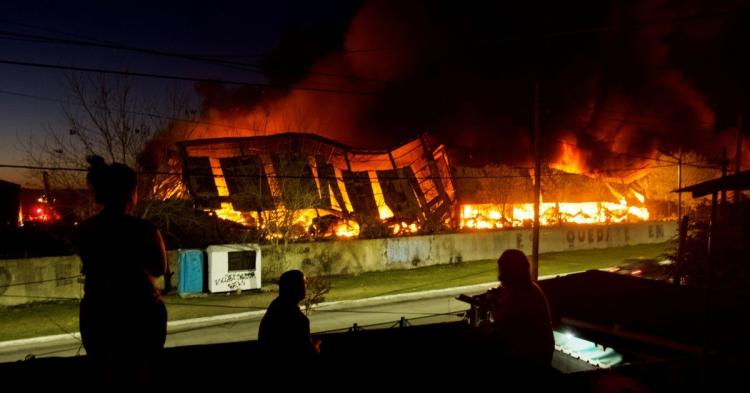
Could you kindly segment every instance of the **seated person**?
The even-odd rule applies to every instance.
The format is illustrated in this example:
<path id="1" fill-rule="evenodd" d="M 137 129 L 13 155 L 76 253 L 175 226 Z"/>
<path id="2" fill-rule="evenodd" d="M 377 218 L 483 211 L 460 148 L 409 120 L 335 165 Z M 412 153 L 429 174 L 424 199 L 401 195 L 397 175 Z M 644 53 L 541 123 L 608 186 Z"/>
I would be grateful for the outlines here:
<path id="1" fill-rule="evenodd" d="M 539 286 L 530 279 L 530 264 L 525 254 L 518 249 L 509 249 L 502 254 L 498 261 L 498 278 L 501 283 L 501 287 L 490 291 L 485 299 L 493 303 L 492 314 L 494 322 L 494 334 L 505 351 L 514 359 L 522 360 L 530 366 L 550 367 L 554 349 L 554 340 L 550 313 L 547 299 Z"/>
<path id="2" fill-rule="evenodd" d="M 296 270 L 291 270 L 282 274 L 279 280 L 279 295 L 269 306 L 260 324 L 258 335 L 258 340 L 261 347 L 268 355 L 281 360 L 315 360 L 319 355 L 320 341 L 310 335 L 310 320 L 303 314 L 298 305 L 306 296 L 306 280 L 303 272 Z"/>

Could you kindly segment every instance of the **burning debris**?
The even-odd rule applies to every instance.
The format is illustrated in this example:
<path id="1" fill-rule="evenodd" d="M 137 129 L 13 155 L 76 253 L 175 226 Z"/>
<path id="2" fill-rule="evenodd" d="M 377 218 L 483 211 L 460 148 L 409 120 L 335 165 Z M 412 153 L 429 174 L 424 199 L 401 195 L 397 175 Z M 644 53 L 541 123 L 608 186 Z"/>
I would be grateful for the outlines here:
<path id="1" fill-rule="evenodd" d="M 415 233 L 421 228 L 439 226 L 450 221 L 455 198 L 445 148 L 425 136 L 391 150 L 373 150 L 353 149 L 315 135 L 287 133 L 263 137 L 233 138 L 185 141 L 180 143 L 184 158 L 185 177 L 190 191 L 200 206 L 219 217 L 263 230 L 268 236 L 295 237 L 355 237 L 365 232 L 370 235 L 394 235 Z"/>
<path id="2" fill-rule="evenodd" d="M 392 236 L 433 232 L 444 229 L 493 229 L 530 226 L 533 219 L 533 177 L 528 170 L 506 166 L 475 168 L 449 165 L 448 151 L 427 135 L 391 150 L 373 150 L 353 149 L 315 135 L 288 133 L 261 137 L 229 138 L 185 141 L 180 143 L 185 161 L 185 176 L 188 188 L 200 206 L 218 217 L 260 229 L 270 237 L 323 237 Z M 605 181 L 548 168 L 543 174 L 541 216 L 542 225 L 623 223 L 650 219 L 643 194 L 630 185 Z"/>
<path id="3" fill-rule="evenodd" d="M 550 168 L 542 172 L 542 202 L 540 206 L 540 223 L 544 226 L 568 224 L 601 224 L 644 221 L 650 218 L 643 195 L 634 189 L 632 185 L 611 184 L 606 181 Z M 460 228 L 479 229 L 522 227 L 530 227 L 533 221 L 533 176 L 528 169 L 499 166 L 480 168 L 458 167 L 454 169 L 456 186 L 459 191 L 460 209 Z"/>

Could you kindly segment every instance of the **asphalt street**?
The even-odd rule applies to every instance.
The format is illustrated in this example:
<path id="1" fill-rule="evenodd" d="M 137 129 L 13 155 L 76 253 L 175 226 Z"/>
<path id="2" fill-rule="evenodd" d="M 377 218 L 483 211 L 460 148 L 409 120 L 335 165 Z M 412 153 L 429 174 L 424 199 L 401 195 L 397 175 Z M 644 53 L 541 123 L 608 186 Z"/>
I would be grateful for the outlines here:
<path id="1" fill-rule="evenodd" d="M 455 300 L 455 295 L 445 295 L 434 298 L 358 307 L 323 307 L 312 312 L 309 316 L 313 333 L 348 329 L 355 324 L 363 328 L 387 328 L 399 322 L 403 316 L 409 324 L 431 323 L 460 320 L 460 316 L 469 306 L 465 303 Z M 255 316 L 233 321 L 213 321 L 185 324 L 170 327 L 166 343 L 166 347 L 207 344 L 255 340 L 262 315 L 257 312 Z M 74 356 L 85 353 L 78 339 L 73 336 L 48 342 L 38 342 L 17 346 L 0 347 L 0 362 L 20 361 L 30 355 L 38 357 L 55 356 Z"/>

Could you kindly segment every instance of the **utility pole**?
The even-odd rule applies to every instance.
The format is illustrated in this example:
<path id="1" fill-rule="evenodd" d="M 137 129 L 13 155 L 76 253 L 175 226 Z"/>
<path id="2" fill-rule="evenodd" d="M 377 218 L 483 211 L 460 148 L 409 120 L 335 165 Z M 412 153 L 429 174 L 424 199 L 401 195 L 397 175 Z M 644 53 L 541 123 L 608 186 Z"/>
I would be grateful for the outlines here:
<path id="1" fill-rule="evenodd" d="M 743 114 L 739 112 L 737 122 L 736 150 L 735 157 L 735 174 L 741 172 L 742 156 L 743 127 Z M 742 195 L 741 191 L 739 189 L 735 189 L 734 194 L 734 202 L 736 203 L 741 201 Z"/>
<path id="2" fill-rule="evenodd" d="M 45 200 L 48 205 L 52 205 L 53 203 L 53 199 L 51 193 L 51 189 L 49 179 L 49 173 L 45 170 L 43 173 L 43 182 L 45 193 Z"/>
<path id="3" fill-rule="evenodd" d="M 535 80 L 534 89 L 534 119 L 533 123 L 534 141 L 534 157 L 535 161 L 534 178 L 534 217 L 532 235 L 532 252 L 531 275 L 532 280 L 536 281 L 538 278 L 539 256 L 540 212 L 541 186 L 541 163 L 540 140 L 539 113 L 539 82 Z"/>
<path id="4" fill-rule="evenodd" d="M 682 188 L 682 154 L 681 149 L 678 153 L 678 171 L 677 175 L 678 179 L 678 190 Z M 682 193 L 678 191 L 678 222 L 682 221 Z"/>
<path id="5" fill-rule="evenodd" d="M 677 259 L 675 262 L 675 268 L 673 274 L 673 283 L 678 286 L 681 285 L 681 275 L 684 263 L 685 241 L 687 235 L 688 223 L 688 216 L 683 217 L 682 212 L 682 192 L 678 192 L 678 225 L 679 230 L 678 235 L 679 243 L 678 241 Z M 682 188 L 682 168 L 683 158 L 681 148 L 678 152 L 678 169 L 677 174 L 678 190 Z"/>
<path id="6" fill-rule="evenodd" d="M 723 149 L 722 162 L 721 161 L 722 169 L 722 178 L 727 177 L 728 165 L 727 150 L 726 145 Z M 720 201 L 723 207 L 724 206 L 725 206 L 727 198 L 727 193 L 726 189 L 722 189 L 721 192 L 721 197 Z"/>

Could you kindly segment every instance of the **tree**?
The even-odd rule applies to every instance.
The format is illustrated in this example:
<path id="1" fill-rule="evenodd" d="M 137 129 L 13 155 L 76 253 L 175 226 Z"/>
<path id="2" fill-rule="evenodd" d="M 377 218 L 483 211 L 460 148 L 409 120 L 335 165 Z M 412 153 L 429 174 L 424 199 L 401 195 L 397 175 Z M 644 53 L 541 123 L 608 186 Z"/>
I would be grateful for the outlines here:
<path id="1" fill-rule="evenodd" d="M 192 101 L 190 94 L 184 89 L 173 88 L 162 96 L 148 95 L 127 76 L 115 76 L 84 74 L 67 74 L 66 79 L 70 99 L 62 108 L 67 127 L 60 129 L 50 127 L 44 135 L 32 136 L 25 144 L 29 165 L 57 168 L 87 168 L 86 157 L 93 154 L 102 155 L 107 161 L 123 163 L 135 169 L 138 174 L 139 205 L 136 210 L 141 217 L 163 222 L 180 221 L 181 226 L 190 226 L 195 215 L 185 213 L 186 204 L 165 202 L 171 200 L 185 199 L 186 193 L 181 180 L 181 164 L 174 142 L 189 136 L 194 129 L 197 112 L 191 109 Z M 93 214 L 95 207 L 90 193 L 86 192 L 85 172 L 81 170 L 58 170 L 50 172 L 49 180 L 51 188 L 74 190 L 80 194 L 78 206 L 72 207 L 79 218 Z M 39 178 L 43 174 L 37 171 L 29 175 Z"/>

